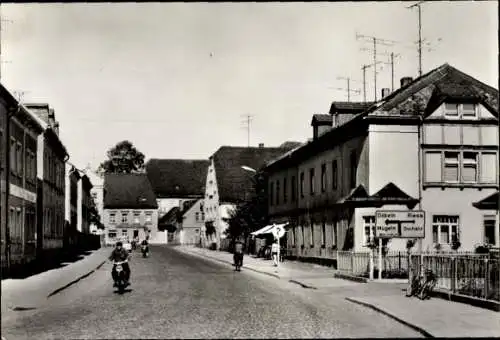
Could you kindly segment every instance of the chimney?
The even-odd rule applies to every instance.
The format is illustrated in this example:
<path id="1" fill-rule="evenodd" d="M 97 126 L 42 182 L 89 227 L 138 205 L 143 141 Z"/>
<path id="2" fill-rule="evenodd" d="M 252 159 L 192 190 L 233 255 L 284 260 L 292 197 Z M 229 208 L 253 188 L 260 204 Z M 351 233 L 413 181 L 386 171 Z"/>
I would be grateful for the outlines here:
<path id="1" fill-rule="evenodd" d="M 259 148 L 264 148 L 264 143 L 259 143 Z"/>
<path id="2" fill-rule="evenodd" d="M 413 80 L 413 78 L 411 77 L 402 77 L 400 81 L 401 87 L 404 87 L 411 83 Z"/>
<path id="3" fill-rule="evenodd" d="M 56 123 L 55 120 L 55 113 L 53 109 L 49 109 L 48 122 L 50 126 L 50 127 L 54 128 Z"/>
<path id="4" fill-rule="evenodd" d="M 382 88 L 382 99 L 383 99 L 389 95 L 390 93 L 390 89 L 388 88 Z"/>

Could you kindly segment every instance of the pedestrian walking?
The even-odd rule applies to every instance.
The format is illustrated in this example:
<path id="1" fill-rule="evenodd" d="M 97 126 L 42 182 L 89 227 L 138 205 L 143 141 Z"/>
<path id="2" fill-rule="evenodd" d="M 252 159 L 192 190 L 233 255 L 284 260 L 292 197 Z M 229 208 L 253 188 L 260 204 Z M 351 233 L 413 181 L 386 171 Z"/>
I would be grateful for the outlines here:
<path id="1" fill-rule="evenodd" d="M 279 245 L 277 240 L 274 240 L 274 242 L 271 247 L 271 252 L 274 264 L 274 266 L 278 266 L 278 260 L 279 262 L 278 255 Z"/>

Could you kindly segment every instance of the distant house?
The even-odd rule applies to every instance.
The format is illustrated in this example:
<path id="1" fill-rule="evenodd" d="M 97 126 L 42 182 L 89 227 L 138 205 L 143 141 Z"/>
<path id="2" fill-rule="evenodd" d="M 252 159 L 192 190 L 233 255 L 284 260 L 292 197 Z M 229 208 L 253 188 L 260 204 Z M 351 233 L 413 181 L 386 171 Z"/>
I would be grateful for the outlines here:
<path id="1" fill-rule="evenodd" d="M 86 175 L 90 180 L 92 184 L 92 187 L 90 191 L 91 197 L 93 201 L 95 209 L 101 218 L 101 222 L 102 224 L 103 208 L 103 180 L 102 176 L 91 170 L 89 166 L 84 171 Z M 97 227 L 99 225 L 94 224 L 90 224 L 90 232 L 94 234 L 101 234 L 105 232 Z"/>
<path id="2" fill-rule="evenodd" d="M 81 191 L 81 228 L 83 233 L 87 234 L 91 234 L 90 227 L 90 216 L 91 210 L 94 206 L 93 200 L 91 194 L 91 190 L 93 186 L 88 176 L 84 174 L 80 182 Z"/>
<path id="3" fill-rule="evenodd" d="M 204 194 L 204 188 L 206 177 L 207 168 L 209 163 L 207 160 L 192 160 L 170 159 L 151 159 L 145 164 L 146 172 L 156 196 L 159 209 L 158 214 L 160 218 L 169 212 L 174 207 L 178 207 L 182 208 L 183 203 L 190 200 L 202 198 Z M 162 243 L 168 242 L 167 231 L 157 233 L 155 242 Z"/>
<path id="4" fill-rule="evenodd" d="M 158 206 L 154 192 L 146 174 L 105 174 L 104 179 L 104 200 L 102 221 L 105 227 L 105 243 L 108 245 L 113 244 L 120 240 L 124 241 L 131 240 L 136 237 L 142 240 L 149 236 L 153 241 L 158 231 L 157 227 L 158 219 Z"/>
<path id="5" fill-rule="evenodd" d="M 206 175 L 206 187 L 204 200 L 205 218 L 205 224 L 202 233 L 203 243 L 208 244 L 214 242 L 220 247 L 220 240 L 225 237 L 224 232 L 227 227 L 227 223 L 223 220 L 229 217 L 230 212 L 235 208 L 237 204 L 247 201 L 251 198 L 255 190 L 253 172 L 241 168 L 244 166 L 250 169 L 257 170 L 261 169 L 266 163 L 278 157 L 297 145 L 297 143 L 290 143 L 283 147 L 264 147 L 262 144 L 258 147 L 242 147 L 222 146 L 210 157 L 210 161 Z"/>

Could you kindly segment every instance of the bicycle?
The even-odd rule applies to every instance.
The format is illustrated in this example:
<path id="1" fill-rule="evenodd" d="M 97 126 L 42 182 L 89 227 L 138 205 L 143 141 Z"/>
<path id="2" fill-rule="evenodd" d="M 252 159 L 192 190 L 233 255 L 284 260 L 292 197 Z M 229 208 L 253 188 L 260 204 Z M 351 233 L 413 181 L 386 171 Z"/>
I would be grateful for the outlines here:
<path id="1" fill-rule="evenodd" d="M 417 296 L 419 299 L 424 300 L 429 298 L 434 288 L 437 283 L 437 279 L 431 269 L 426 269 L 425 274 L 418 277 L 416 277 L 412 280 L 410 288 L 410 293 L 406 295 L 409 297 L 413 296 Z"/>

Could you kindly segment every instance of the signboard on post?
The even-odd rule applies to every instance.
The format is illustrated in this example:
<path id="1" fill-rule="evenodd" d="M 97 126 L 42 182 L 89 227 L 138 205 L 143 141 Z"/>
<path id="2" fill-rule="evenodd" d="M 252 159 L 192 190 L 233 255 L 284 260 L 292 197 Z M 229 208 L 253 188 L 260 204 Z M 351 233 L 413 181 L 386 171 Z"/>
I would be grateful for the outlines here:
<path id="1" fill-rule="evenodd" d="M 285 232 L 284 228 L 281 226 L 279 225 L 274 227 L 272 232 L 274 237 L 278 239 L 282 238 L 284 236 Z"/>
<path id="2" fill-rule="evenodd" d="M 376 211 L 376 221 L 375 236 L 382 238 L 425 238 L 425 211 Z"/>

